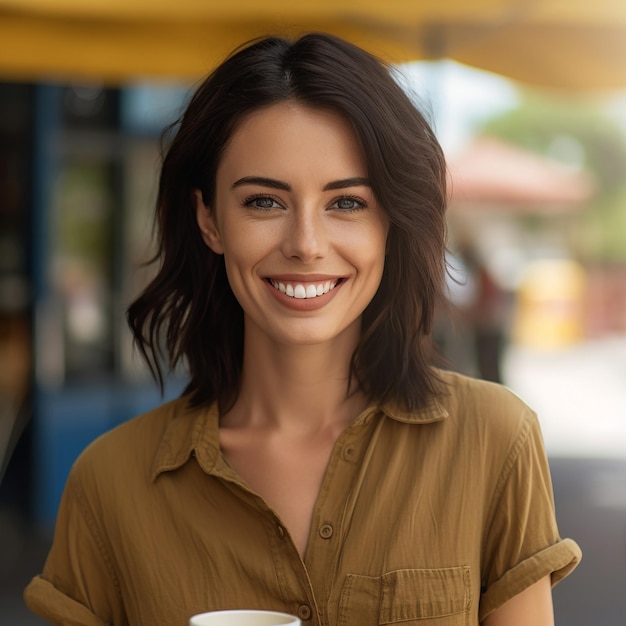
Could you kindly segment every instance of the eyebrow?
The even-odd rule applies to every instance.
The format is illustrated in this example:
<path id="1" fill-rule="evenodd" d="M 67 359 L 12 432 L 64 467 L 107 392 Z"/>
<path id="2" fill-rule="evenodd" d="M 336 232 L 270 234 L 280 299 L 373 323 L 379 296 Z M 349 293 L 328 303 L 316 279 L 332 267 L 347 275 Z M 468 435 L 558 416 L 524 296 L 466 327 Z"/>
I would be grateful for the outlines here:
<path id="1" fill-rule="evenodd" d="M 291 186 L 287 183 L 275 179 L 253 176 L 246 176 L 235 181 L 232 185 L 232 189 L 245 185 L 255 185 L 273 188 L 287 191 L 291 191 Z"/>
<path id="2" fill-rule="evenodd" d="M 288 183 L 278 180 L 270 178 L 254 176 L 246 176 L 235 181 L 230 188 L 234 189 L 244 185 L 257 185 L 291 192 L 292 188 Z M 356 186 L 372 186 L 366 177 L 352 177 L 330 182 L 324 186 L 323 191 L 343 189 Z"/>
<path id="3" fill-rule="evenodd" d="M 342 189 L 350 187 L 359 186 L 371 186 L 370 182 L 367 178 L 361 177 L 353 177 L 351 178 L 329 182 L 323 189 L 324 191 L 331 190 L 335 190 Z"/>

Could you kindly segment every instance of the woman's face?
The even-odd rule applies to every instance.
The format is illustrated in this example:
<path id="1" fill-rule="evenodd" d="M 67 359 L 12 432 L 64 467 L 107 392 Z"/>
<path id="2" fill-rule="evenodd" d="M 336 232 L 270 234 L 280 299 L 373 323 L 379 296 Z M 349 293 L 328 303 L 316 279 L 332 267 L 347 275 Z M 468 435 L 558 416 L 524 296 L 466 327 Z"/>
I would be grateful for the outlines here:
<path id="1" fill-rule="evenodd" d="M 217 170 L 215 206 L 206 207 L 197 191 L 197 218 L 204 240 L 214 252 L 224 255 L 227 274 L 232 289 L 244 311 L 247 338 L 250 332 L 259 332 L 282 344 L 312 344 L 328 342 L 347 332 L 359 336 L 361 315 L 377 291 L 383 271 L 388 222 L 373 193 L 367 177 L 367 166 L 350 123 L 335 112 L 307 107 L 292 100 L 253 112 L 245 117 L 231 138 Z"/>

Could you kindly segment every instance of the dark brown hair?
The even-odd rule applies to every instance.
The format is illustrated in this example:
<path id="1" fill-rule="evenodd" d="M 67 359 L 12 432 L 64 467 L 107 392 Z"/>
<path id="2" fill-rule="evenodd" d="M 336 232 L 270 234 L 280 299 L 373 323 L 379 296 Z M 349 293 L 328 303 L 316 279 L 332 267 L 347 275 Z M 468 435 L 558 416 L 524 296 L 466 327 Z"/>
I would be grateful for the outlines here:
<path id="1" fill-rule="evenodd" d="M 128 322 L 140 350 L 158 381 L 162 384 L 161 362 L 166 354 L 170 369 L 184 361 L 191 377 L 186 390 L 195 405 L 218 401 L 223 409 L 233 405 L 239 390 L 243 352 L 243 313 L 228 284 L 223 257 L 212 252 L 203 242 L 196 222 L 193 189 L 201 189 L 205 203 L 211 205 L 215 195 L 216 172 L 221 155 L 242 117 L 250 112 L 289 99 L 338 112 L 351 122 L 363 150 L 374 195 L 389 217 L 388 251 L 380 288 L 363 315 L 362 336 L 350 363 L 350 373 L 370 400 L 381 403 L 391 401 L 411 410 L 424 405 L 437 390 L 437 377 L 429 364 L 429 345 L 435 305 L 444 285 L 446 177 L 444 155 L 429 125 L 393 77 L 389 67 L 365 51 L 341 39 L 327 34 L 307 34 L 292 42 L 279 37 L 264 38 L 239 49 L 206 78 L 194 94 L 179 122 L 162 164 L 157 205 L 158 249 L 154 260 L 160 264 L 157 275 L 128 310 Z"/>

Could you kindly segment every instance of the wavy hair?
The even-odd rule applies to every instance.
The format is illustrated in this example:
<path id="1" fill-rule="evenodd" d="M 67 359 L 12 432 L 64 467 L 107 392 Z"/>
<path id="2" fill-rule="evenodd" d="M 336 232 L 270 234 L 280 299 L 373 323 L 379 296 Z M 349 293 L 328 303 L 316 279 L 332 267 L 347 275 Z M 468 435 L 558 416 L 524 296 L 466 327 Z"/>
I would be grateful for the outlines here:
<path id="1" fill-rule="evenodd" d="M 194 189 L 201 189 L 206 205 L 213 205 L 218 163 L 236 127 L 247 113 L 286 100 L 295 100 L 309 106 L 334 110 L 351 122 L 365 156 L 371 187 L 390 223 L 385 264 L 380 287 L 363 315 L 361 337 L 350 362 L 350 380 L 356 380 L 371 402 L 393 402 L 410 410 L 424 406 L 438 389 L 438 377 L 430 365 L 430 338 L 435 307 L 442 293 L 445 271 L 446 168 L 443 152 L 426 119 L 394 79 L 392 69 L 371 54 L 335 36 L 312 32 L 292 41 L 277 36 L 260 39 L 239 48 L 199 85 L 179 121 L 163 158 L 156 209 L 158 247 L 153 262 L 158 264 L 158 273 L 128 309 L 127 317 L 135 342 L 158 382 L 163 386 L 163 362 L 171 369 L 183 361 L 191 376 L 185 391 L 196 406 L 217 401 L 224 411 L 233 404 L 239 391 L 243 358 L 243 312 L 228 284 L 223 257 L 212 252 L 204 243 L 196 222 Z"/>

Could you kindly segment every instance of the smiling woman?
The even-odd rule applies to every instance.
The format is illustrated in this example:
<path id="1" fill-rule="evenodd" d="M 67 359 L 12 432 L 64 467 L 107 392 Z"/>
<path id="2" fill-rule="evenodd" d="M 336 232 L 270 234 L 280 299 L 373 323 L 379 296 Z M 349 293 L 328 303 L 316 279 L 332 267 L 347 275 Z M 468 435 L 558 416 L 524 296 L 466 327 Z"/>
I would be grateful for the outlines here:
<path id="1" fill-rule="evenodd" d="M 367 167 L 358 140 L 349 122 L 336 112 L 287 101 L 250 113 L 233 134 L 224 152 L 217 172 L 215 199 L 207 206 L 197 193 L 197 218 L 205 243 L 217 254 L 223 254 L 230 287 L 243 310 L 246 333 L 246 355 L 254 355 L 255 361 L 272 348 L 272 342 L 289 345 L 328 343 L 330 353 L 335 342 L 344 342 L 343 333 L 351 334 L 353 347 L 357 345 L 361 331 L 361 315 L 376 294 L 383 272 L 388 219 L 376 200 L 367 177 Z"/>
<path id="2" fill-rule="evenodd" d="M 26 588 L 27 605 L 53 624 L 132 626 L 185 624 L 193 614 L 228 609 L 264 609 L 290 613 L 313 625 L 368 626 L 393 623 L 447 626 L 545 626 L 552 623 L 551 586 L 573 570 L 581 554 L 574 541 L 560 538 L 554 516 L 550 477 L 535 413 L 503 387 L 438 370 L 431 365 L 430 336 L 435 306 L 444 285 L 446 180 L 445 162 L 435 135 L 381 62 L 338 38 L 314 33 L 292 42 L 271 36 L 239 49 L 200 85 L 179 124 L 163 163 L 157 208 L 159 246 L 157 275 L 129 309 L 128 318 L 137 345 L 160 381 L 163 349 L 172 368 L 183 360 L 189 371 L 189 384 L 180 398 L 115 429 L 92 444 L 76 462 L 65 489 L 52 548 L 43 572 Z"/>

